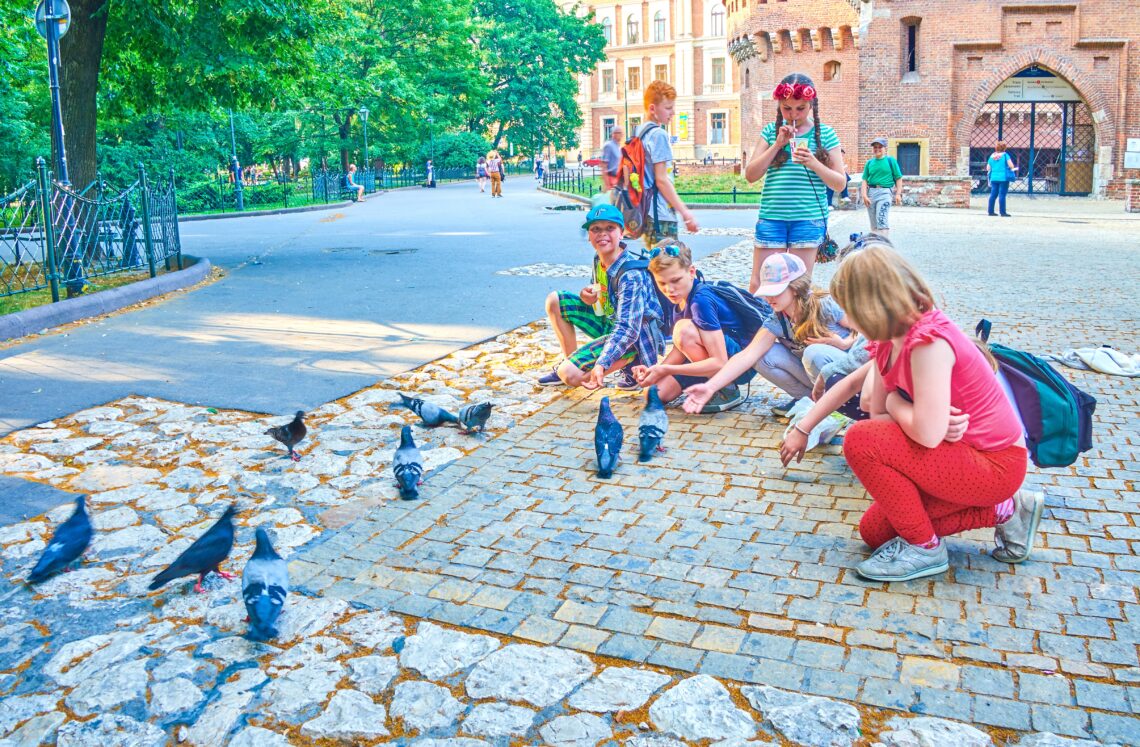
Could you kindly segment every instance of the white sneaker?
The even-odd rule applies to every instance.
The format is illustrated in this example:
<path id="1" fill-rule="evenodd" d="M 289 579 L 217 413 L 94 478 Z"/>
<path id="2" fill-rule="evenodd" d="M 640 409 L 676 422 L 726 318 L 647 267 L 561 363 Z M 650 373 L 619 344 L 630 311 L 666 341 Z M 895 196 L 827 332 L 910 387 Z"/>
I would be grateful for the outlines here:
<path id="1" fill-rule="evenodd" d="M 936 548 L 930 549 L 908 543 L 900 537 L 896 537 L 881 546 L 868 558 L 857 565 L 856 570 L 860 576 L 870 580 L 888 582 L 905 581 L 943 573 L 948 570 L 948 555 L 945 544 L 941 541 Z"/>
<path id="2" fill-rule="evenodd" d="M 1044 506 L 1044 493 L 1019 490 L 1015 496 L 1015 512 L 1006 522 L 995 527 L 995 540 L 996 546 L 991 552 L 991 556 L 997 560 L 1014 564 L 1023 562 L 1030 556 L 1035 535 L 1042 517 Z"/>

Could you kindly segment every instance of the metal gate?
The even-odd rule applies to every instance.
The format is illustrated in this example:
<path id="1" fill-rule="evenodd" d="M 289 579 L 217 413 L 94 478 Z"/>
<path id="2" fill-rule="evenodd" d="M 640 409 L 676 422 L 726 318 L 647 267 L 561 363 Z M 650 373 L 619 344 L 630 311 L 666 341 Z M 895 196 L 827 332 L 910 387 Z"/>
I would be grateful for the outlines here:
<path id="1" fill-rule="evenodd" d="M 970 144 L 970 173 L 974 179 L 974 192 L 987 192 L 986 162 L 1000 139 L 1006 143 L 1007 151 L 1018 168 L 1017 178 L 1010 183 L 1009 193 L 1037 194 L 1086 195 L 1092 193 L 1095 135 L 1090 109 L 1083 101 L 1066 102 L 990 102 L 985 104 L 975 123 Z"/>

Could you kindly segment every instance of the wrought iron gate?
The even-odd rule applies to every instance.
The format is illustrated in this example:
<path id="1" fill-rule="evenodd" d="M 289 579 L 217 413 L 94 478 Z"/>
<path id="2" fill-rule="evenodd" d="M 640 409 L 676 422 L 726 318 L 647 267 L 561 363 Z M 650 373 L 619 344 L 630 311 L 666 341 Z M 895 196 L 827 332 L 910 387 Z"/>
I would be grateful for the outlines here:
<path id="1" fill-rule="evenodd" d="M 976 120 L 970 143 L 970 173 L 974 179 L 974 192 L 987 192 L 986 162 L 998 141 L 1003 140 L 1013 161 L 1018 167 L 1017 178 L 1010 183 L 1009 193 L 1037 194 L 1086 195 L 1092 193 L 1093 167 L 1095 159 L 1095 134 L 1090 110 L 1083 101 L 1067 102 L 1028 102 L 1024 103 L 992 102 L 986 104 Z"/>

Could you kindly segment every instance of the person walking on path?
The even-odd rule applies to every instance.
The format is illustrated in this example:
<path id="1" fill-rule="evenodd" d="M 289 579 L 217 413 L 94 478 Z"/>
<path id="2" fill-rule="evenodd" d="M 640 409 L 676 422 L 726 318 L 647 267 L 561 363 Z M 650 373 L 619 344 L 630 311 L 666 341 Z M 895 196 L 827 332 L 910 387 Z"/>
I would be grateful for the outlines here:
<path id="1" fill-rule="evenodd" d="M 870 221 L 870 231 L 889 238 L 889 213 L 892 202 L 901 206 L 903 185 L 901 170 L 896 159 L 886 154 L 887 138 L 879 137 L 871 141 L 873 157 L 865 163 L 860 190 Z"/>
<path id="2" fill-rule="evenodd" d="M 542 154 L 535 155 L 534 164 L 534 171 L 536 180 L 541 180 L 544 172 L 544 160 Z"/>
<path id="3" fill-rule="evenodd" d="M 801 259 L 810 278 L 818 249 L 826 234 L 828 213 L 825 191 L 828 186 L 840 192 L 847 182 L 839 138 L 833 128 L 820 122 L 818 94 L 811 79 L 800 72 L 787 75 L 776 87 L 772 96 L 777 103 L 775 121 L 766 124 L 744 172 L 745 177 L 751 184 L 765 178 L 755 235 L 754 259 L 749 290 L 754 293 L 761 284 L 760 270 L 768 256 L 789 251 Z"/>
<path id="4" fill-rule="evenodd" d="M 487 155 L 486 169 L 491 182 L 491 197 L 502 197 L 502 192 L 503 162 L 498 152 L 492 149 Z"/>
<path id="5" fill-rule="evenodd" d="M 670 138 L 664 127 L 672 120 L 676 104 L 677 93 L 673 86 L 661 80 L 654 80 L 646 89 L 643 100 L 648 121 L 636 131 L 645 151 L 645 172 L 643 182 L 646 195 L 652 195 L 655 202 L 650 208 L 652 220 L 646 225 L 643 238 L 646 248 L 651 248 L 661 240 L 678 237 L 678 217 L 683 220 L 689 233 L 696 233 L 700 228 L 694 215 L 677 194 L 673 181 L 673 155 Z"/>
<path id="6" fill-rule="evenodd" d="M 610 138 L 605 144 L 602 153 L 603 169 L 602 178 L 604 190 L 609 192 L 616 184 L 621 162 L 621 146 L 624 133 L 620 127 L 613 127 Z"/>
<path id="7" fill-rule="evenodd" d="M 476 180 L 481 193 L 485 192 L 486 184 L 488 180 L 487 163 L 487 157 L 481 155 L 478 160 L 476 166 Z"/>
<path id="8" fill-rule="evenodd" d="M 1018 168 L 1006 151 L 1006 142 L 998 141 L 995 148 L 995 152 L 987 159 L 986 169 L 990 183 L 990 195 L 988 203 L 988 215 L 994 216 L 995 200 L 998 204 L 1000 215 L 1004 217 L 1011 217 L 1007 211 L 1006 198 L 1010 181 L 1016 178 Z"/>

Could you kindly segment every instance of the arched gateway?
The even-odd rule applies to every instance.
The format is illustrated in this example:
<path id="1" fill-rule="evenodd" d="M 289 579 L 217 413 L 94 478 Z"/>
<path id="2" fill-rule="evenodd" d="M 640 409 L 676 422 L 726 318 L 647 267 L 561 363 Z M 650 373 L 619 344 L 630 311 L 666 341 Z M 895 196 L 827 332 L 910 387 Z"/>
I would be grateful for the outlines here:
<path id="1" fill-rule="evenodd" d="M 992 92 L 976 118 L 970 140 L 970 173 L 975 181 L 975 191 L 987 191 L 985 164 L 998 140 L 1005 141 L 1009 153 L 1019 168 L 1017 180 L 1010 184 L 1009 193 L 1038 194 L 1087 195 L 1093 191 L 1096 136 L 1090 108 L 1073 86 L 1065 79 L 1047 70 L 1034 65 L 1019 72 L 1004 81 Z"/>

